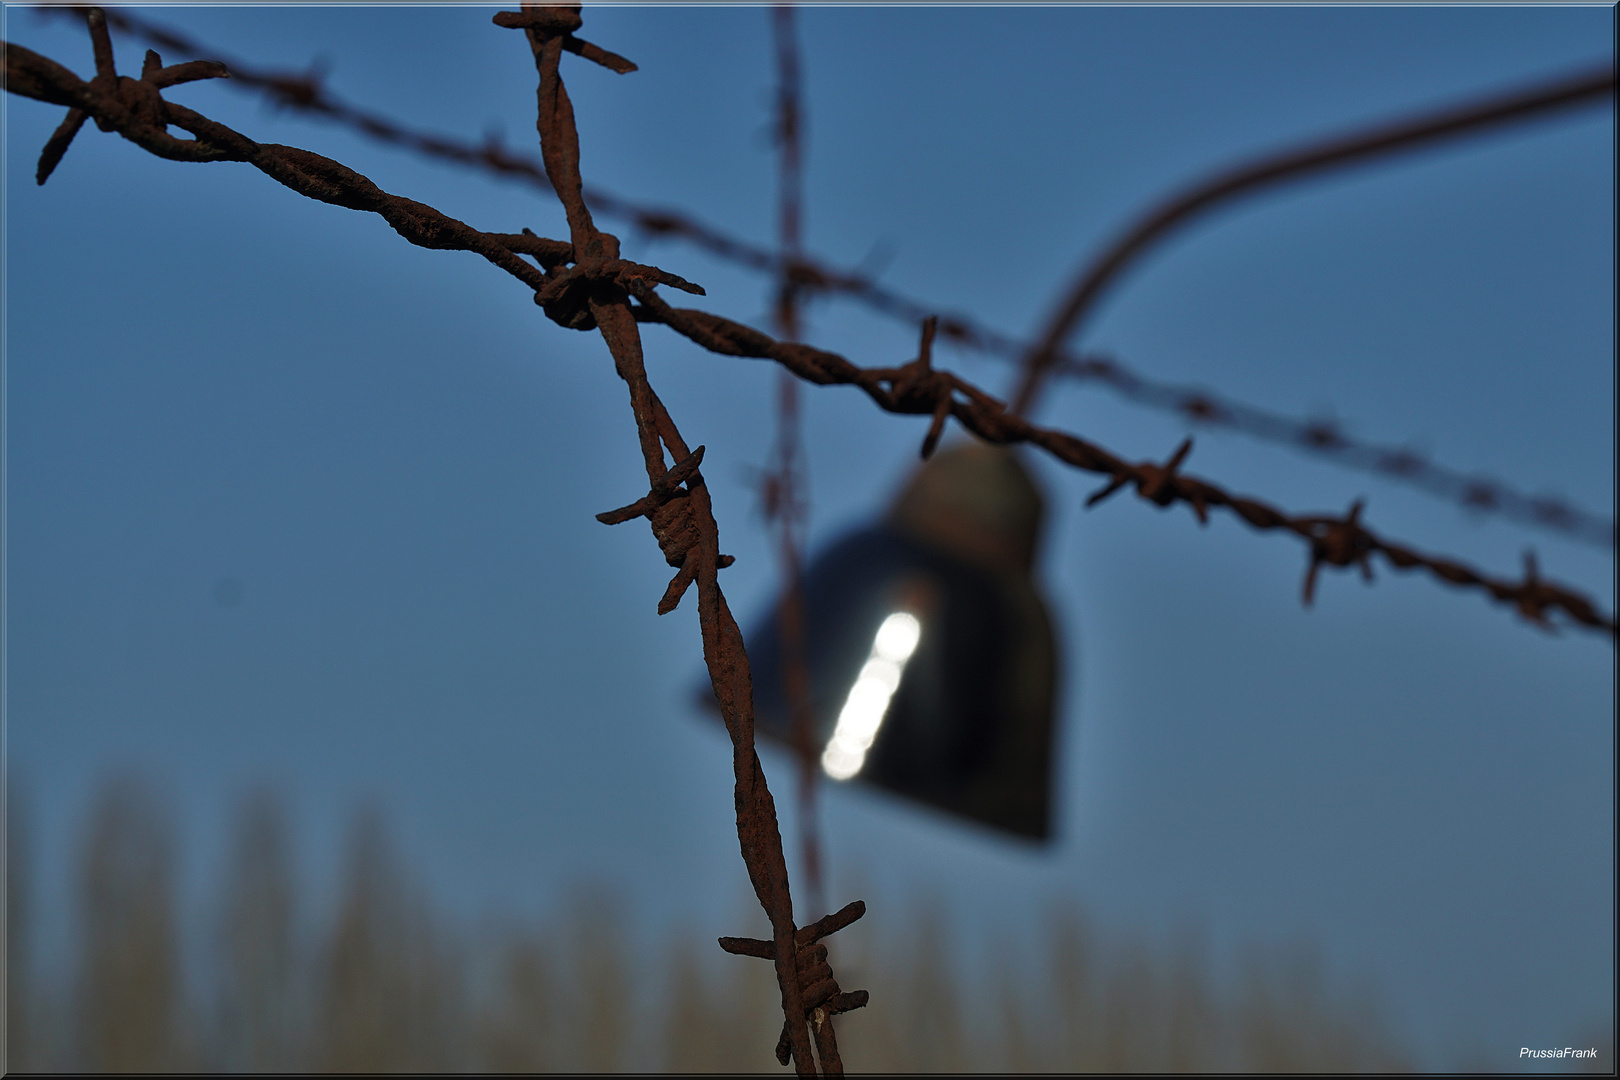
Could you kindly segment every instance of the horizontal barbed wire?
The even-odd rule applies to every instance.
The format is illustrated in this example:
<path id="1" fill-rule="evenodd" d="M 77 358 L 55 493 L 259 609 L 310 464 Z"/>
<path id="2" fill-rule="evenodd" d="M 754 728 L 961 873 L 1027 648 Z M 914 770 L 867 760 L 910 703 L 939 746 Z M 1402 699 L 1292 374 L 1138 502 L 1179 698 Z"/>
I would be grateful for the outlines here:
<path id="1" fill-rule="evenodd" d="M 986 441 L 1007 445 L 1029 442 L 1076 469 L 1109 475 L 1110 481 L 1087 500 L 1090 507 L 1132 483 L 1139 496 L 1164 508 L 1184 501 L 1204 524 L 1212 507 L 1225 507 L 1257 531 L 1286 530 L 1306 542 L 1311 550 L 1303 589 L 1306 605 L 1312 602 L 1319 567 L 1357 565 L 1371 581 L 1370 555 L 1378 553 L 1397 569 L 1423 568 L 1445 583 L 1483 590 L 1499 601 L 1512 602 L 1524 617 L 1548 629 L 1547 610 L 1560 609 L 1576 623 L 1615 635 L 1615 619 L 1599 612 L 1588 598 L 1540 579 L 1534 555 L 1527 551 L 1525 577 L 1519 583 L 1493 578 L 1450 558 L 1425 554 L 1375 535 L 1359 523 L 1360 499 L 1341 518 L 1327 515 L 1291 515 L 1257 500 L 1233 494 L 1208 481 L 1179 473 L 1193 440 L 1185 439 L 1166 463 L 1129 463 L 1091 442 L 1057 429 L 1039 427 L 1010 412 L 1005 404 L 950 373 L 932 369 L 929 355 L 935 321 L 925 323 L 918 357 L 901 367 L 861 368 L 841 356 L 808 346 L 782 343 L 738 322 L 697 310 L 671 308 L 648 287 L 637 284 L 632 290 L 641 302 L 636 318 L 665 324 L 711 352 L 773 360 L 818 385 L 855 385 L 887 412 L 933 416 L 921 451 L 926 458 L 938 443 L 947 416 Z"/>
<path id="2" fill-rule="evenodd" d="M 1048 375 L 1101 385 L 1138 404 L 1175 413 L 1194 425 L 1235 431 L 1420 489 L 1478 514 L 1497 514 L 1516 523 L 1558 532 L 1584 543 L 1614 549 L 1616 541 L 1615 521 L 1554 495 L 1529 495 L 1497 479 L 1443 466 L 1416 449 L 1355 439 L 1336 420 L 1299 418 L 1239 402 L 1209 390 L 1175 385 L 1140 374 L 1112 356 L 1073 353 L 1015 339 L 960 313 L 939 314 L 938 334 L 956 345 L 1014 362 L 1049 354 L 1050 362 L 1034 386 Z M 1601 75 L 1588 75 L 1414 121 L 1404 121 L 1233 169 L 1170 200 L 1110 248 L 1081 279 L 1085 296 L 1058 337 L 1068 333 L 1127 263 L 1174 224 L 1251 187 L 1353 159 L 1357 147 L 1365 157 L 1410 147 L 1418 136 L 1440 137 L 1586 100 L 1600 89 Z M 168 50 L 223 58 L 234 84 L 264 92 L 277 104 L 322 116 L 378 140 L 424 155 L 522 180 L 552 193 L 541 162 L 507 150 L 494 137 L 481 144 L 416 130 L 342 100 L 323 87 L 319 71 L 296 73 L 257 67 L 122 9 L 106 11 L 108 25 Z M 681 239 L 721 259 L 788 283 L 798 293 L 842 296 L 913 326 L 939 310 L 861 274 L 838 270 L 801 252 L 774 251 L 731 235 L 678 210 L 645 206 L 587 185 L 583 193 L 595 210 L 628 222 L 648 236 Z"/>
<path id="3" fill-rule="evenodd" d="M 573 243 L 522 234 L 481 232 L 424 204 L 386 193 L 365 177 L 329 158 L 296 148 L 260 143 L 161 96 L 160 87 L 189 79 L 224 76 L 223 66 L 192 63 L 168 68 L 150 51 L 140 80 L 117 77 L 106 39 L 97 38 L 97 75 L 89 82 L 34 51 L 6 42 L 4 72 L 9 92 L 70 108 L 68 116 L 45 150 L 58 159 L 87 117 L 160 157 L 189 161 L 244 160 L 301 195 L 381 215 L 399 234 L 420 247 L 474 251 L 535 290 L 535 300 L 556 323 L 574 329 L 595 329 L 595 296 L 603 289 L 636 297 L 635 321 L 663 323 L 713 353 L 771 359 L 809 383 L 858 386 L 885 411 L 933 417 L 921 451 L 931 454 L 949 417 L 987 441 L 1002 444 L 1030 443 L 1070 466 L 1111 478 L 1087 503 L 1092 505 L 1130 484 L 1140 497 L 1164 508 L 1183 501 L 1205 522 L 1210 508 L 1225 508 L 1256 530 L 1289 532 L 1310 548 L 1303 598 L 1310 604 L 1320 566 L 1358 567 L 1371 578 L 1370 556 L 1378 554 L 1397 569 L 1424 568 L 1440 581 L 1476 590 L 1514 606 L 1524 618 L 1550 629 L 1550 611 L 1560 611 L 1575 624 L 1615 635 L 1615 621 L 1581 593 L 1540 579 L 1533 554 L 1527 553 L 1523 580 L 1491 577 L 1456 560 L 1427 554 L 1378 536 L 1359 523 L 1360 501 L 1343 516 L 1290 514 L 1178 471 L 1192 445 L 1189 438 L 1164 465 L 1148 461 L 1133 464 L 1076 435 L 1032 424 L 975 386 L 930 364 L 937 320 L 925 321 L 918 356 L 900 367 L 863 368 L 839 355 L 804 344 L 784 343 L 738 322 L 699 310 L 671 308 L 653 289 L 660 283 L 701 295 L 701 288 L 658 268 L 618 259 L 615 247 L 581 253 Z M 663 602 L 671 609 L 693 579 L 682 571 Z M 173 124 L 196 137 L 182 141 L 163 127 Z"/>

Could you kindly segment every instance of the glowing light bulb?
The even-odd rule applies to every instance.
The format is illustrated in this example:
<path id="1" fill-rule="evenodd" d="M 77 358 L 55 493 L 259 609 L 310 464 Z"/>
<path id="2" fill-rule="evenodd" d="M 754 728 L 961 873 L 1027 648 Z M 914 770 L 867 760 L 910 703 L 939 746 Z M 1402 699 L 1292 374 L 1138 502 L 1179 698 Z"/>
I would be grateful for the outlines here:
<path id="1" fill-rule="evenodd" d="M 920 640 L 921 626 L 918 618 L 906 612 L 897 612 L 888 616 L 878 630 L 874 643 L 873 656 L 901 664 L 910 658 Z"/>
<path id="2" fill-rule="evenodd" d="M 917 617 L 905 612 L 894 612 L 887 617 L 878 630 L 869 656 L 848 694 L 833 734 L 821 758 L 822 768 L 834 780 L 846 780 L 856 775 L 864 764 L 865 756 L 875 739 L 893 695 L 898 689 L 905 664 L 914 652 L 920 639 L 921 625 Z"/>

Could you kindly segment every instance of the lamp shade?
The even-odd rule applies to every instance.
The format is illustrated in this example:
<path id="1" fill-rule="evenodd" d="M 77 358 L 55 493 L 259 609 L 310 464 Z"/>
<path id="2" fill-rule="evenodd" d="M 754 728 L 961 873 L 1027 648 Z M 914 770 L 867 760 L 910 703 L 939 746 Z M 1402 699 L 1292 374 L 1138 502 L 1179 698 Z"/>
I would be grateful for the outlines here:
<path id="1" fill-rule="evenodd" d="M 915 473 L 883 520 L 844 536 L 812 559 L 803 575 L 804 656 L 809 685 L 812 743 L 822 769 L 833 780 L 868 784 L 918 803 L 1027 838 L 1045 840 L 1051 836 L 1053 789 L 1052 768 L 1057 665 L 1051 619 L 1031 577 L 1043 503 L 1029 474 L 1011 452 L 975 442 L 944 449 Z M 793 746 L 778 610 L 773 610 L 744 637 L 753 673 L 757 735 Z"/>

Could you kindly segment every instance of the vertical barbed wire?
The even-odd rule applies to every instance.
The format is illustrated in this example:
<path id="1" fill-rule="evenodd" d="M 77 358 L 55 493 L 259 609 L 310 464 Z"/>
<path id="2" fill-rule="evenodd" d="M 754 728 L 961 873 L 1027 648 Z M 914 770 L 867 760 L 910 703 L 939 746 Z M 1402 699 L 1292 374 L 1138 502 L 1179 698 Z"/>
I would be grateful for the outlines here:
<path id="1" fill-rule="evenodd" d="M 525 2 L 520 13 L 498 12 L 496 25 L 525 31 L 539 73 L 537 124 L 547 176 L 564 205 L 570 227 L 574 266 L 553 271 L 542 302 L 557 309 L 552 317 L 581 330 L 599 329 L 629 390 L 650 491 L 635 503 L 598 516 L 606 525 L 646 516 L 669 564 L 679 568 L 660 605 L 660 612 L 672 611 L 688 587 L 696 581 L 705 657 L 714 691 L 733 744 L 738 839 L 751 882 L 774 930 L 768 949 L 776 969 L 785 1024 L 777 1055 L 784 1065 L 791 1056 L 799 1075 L 843 1075 L 831 1018 L 839 1004 L 851 1009 L 867 1003 L 840 993 L 826 959 L 826 947 L 816 943 L 836 926 L 800 942 L 775 806 L 755 748 L 751 676 L 743 639 L 718 583 L 718 570 L 732 561 L 720 553 L 717 527 L 700 468 L 704 447 L 691 451 L 647 379 L 639 330 L 628 298 L 650 276 L 618 269 L 618 238 L 597 230 L 583 195 L 573 108 L 560 75 L 560 55 L 565 49 L 622 72 L 634 66 L 573 36 L 583 23 L 578 6 L 547 8 Z M 846 906 L 847 924 L 864 913 L 864 903 Z M 812 1033 L 819 1061 L 811 1058 Z M 666 448 L 674 463 L 665 465 Z"/>
<path id="2" fill-rule="evenodd" d="M 823 907 L 823 853 L 817 815 L 818 758 L 813 741 L 813 713 L 807 655 L 802 561 L 809 511 L 798 382 L 785 368 L 777 373 L 777 431 L 770 470 L 763 480 L 766 521 L 776 532 L 782 597 L 777 615 L 782 650 L 781 689 L 789 713 L 791 738 L 799 764 L 798 779 L 800 838 L 806 889 L 813 910 Z M 778 155 L 778 232 L 780 265 L 788 268 L 797 262 L 802 252 L 804 123 L 802 85 L 793 6 L 779 3 L 770 9 L 778 81 L 775 99 L 774 132 Z M 776 280 L 773 319 L 778 339 L 795 343 L 801 336 L 800 284 L 785 272 Z"/>
<path id="3" fill-rule="evenodd" d="M 770 337 L 719 315 L 672 307 L 654 290 L 661 285 L 700 295 L 704 290 L 666 271 L 619 258 L 618 238 L 597 229 L 584 193 L 573 109 L 559 71 L 564 50 L 624 74 L 635 65 L 573 35 L 583 23 L 578 8 L 525 5 L 522 11 L 496 13 L 495 24 L 525 32 L 538 73 L 537 122 L 544 168 L 566 211 L 570 240 L 480 231 L 423 203 L 393 195 L 337 161 L 299 148 L 262 143 L 163 97 L 162 90 L 195 79 L 227 77 L 224 66 L 204 61 L 167 66 L 149 50 L 138 80 L 118 75 L 104 12 L 94 7 L 86 13 L 97 73 L 88 82 L 46 57 L 6 41 L 3 74 L 6 91 L 68 108 L 68 114 L 41 156 L 46 177 L 88 120 L 167 160 L 246 162 L 300 195 L 379 215 L 408 242 L 426 248 L 473 251 L 534 290 L 535 303 L 563 328 L 600 332 L 627 387 L 648 482 L 647 495 L 597 518 L 608 525 L 646 517 L 668 565 L 678 568 L 657 608 L 672 612 L 695 583 L 706 666 L 732 743 L 738 841 L 751 884 L 772 925 L 771 940 L 721 938 L 725 951 L 769 959 L 775 965 L 785 1019 L 778 1059 L 808 1076 L 819 1067 L 828 1076 L 842 1073 L 831 1016 L 867 1004 L 865 992 L 843 993 L 833 977 L 821 939 L 861 917 L 866 907 L 858 900 L 806 927 L 796 926 L 786 863 L 773 801 L 754 744 L 751 676 L 741 634 L 718 583 L 718 571 L 734 560 L 721 553 L 710 497 L 700 469 L 705 447 L 690 449 L 647 378 L 638 323 L 661 323 L 716 354 L 767 358 L 816 385 L 855 385 L 886 412 L 931 417 L 922 455 L 933 451 L 949 418 L 993 443 L 1031 443 L 1072 467 L 1109 477 L 1089 505 L 1127 487 L 1159 508 L 1186 503 L 1201 521 L 1222 508 L 1257 530 L 1292 534 L 1309 548 L 1304 598 L 1311 602 L 1320 567 L 1358 568 L 1369 577 L 1374 554 L 1400 570 L 1423 568 L 1440 581 L 1484 593 L 1546 628 L 1553 612 L 1614 638 L 1615 622 L 1588 598 L 1544 579 L 1528 553 L 1522 581 L 1488 576 L 1466 565 L 1381 538 L 1361 522 L 1359 501 L 1345 515 L 1292 515 L 1180 471 L 1191 445 L 1184 442 L 1166 462 L 1129 462 L 1076 435 L 1035 425 L 967 381 L 931 365 L 935 320 L 924 322 L 917 358 L 899 366 L 861 368 L 838 354 Z M 179 139 L 170 125 L 194 136 Z"/>

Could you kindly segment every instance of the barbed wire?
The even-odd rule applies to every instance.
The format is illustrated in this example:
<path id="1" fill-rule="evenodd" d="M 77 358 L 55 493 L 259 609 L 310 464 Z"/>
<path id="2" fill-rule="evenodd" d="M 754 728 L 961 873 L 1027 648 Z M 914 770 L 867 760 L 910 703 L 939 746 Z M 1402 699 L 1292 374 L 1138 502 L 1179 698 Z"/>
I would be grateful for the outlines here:
<path id="1" fill-rule="evenodd" d="M 1593 546 L 1615 548 L 1615 523 L 1550 495 L 1530 496 L 1496 480 L 1439 465 L 1416 449 L 1359 441 L 1347 435 L 1339 422 L 1330 418 L 1302 420 L 1233 401 L 1208 391 L 1144 379 L 1111 358 L 1099 354 L 1081 359 L 1061 359 L 1055 372 L 1104 383 L 1128 399 L 1176 413 L 1195 424 L 1225 427 L 1275 443 L 1282 443 L 1363 472 L 1389 477 L 1478 513 L 1495 513 L 1518 523 L 1548 528 Z"/>
<path id="2" fill-rule="evenodd" d="M 65 148 L 61 133 L 90 117 L 160 157 L 190 161 L 243 160 L 306 197 L 379 214 L 408 241 L 419 246 L 473 251 L 535 289 L 535 300 L 552 320 L 572 329 L 594 329 L 594 317 L 582 300 L 603 284 L 624 289 L 641 303 L 633 309 L 637 320 L 664 323 L 714 353 L 772 359 L 806 381 L 820 385 L 855 384 L 885 411 L 933 416 L 923 451 L 931 454 L 949 417 L 991 443 L 1031 443 L 1074 467 L 1111 476 L 1110 492 L 1135 481 L 1139 494 L 1161 506 L 1187 501 L 1203 520 L 1209 507 L 1227 507 L 1255 529 L 1283 529 L 1312 544 L 1312 562 L 1343 566 L 1366 554 L 1381 553 L 1397 568 L 1425 567 L 1444 582 L 1482 589 L 1528 613 L 1558 608 L 1579 624 L 1614 633 L 1613 619 L 1599 614 L 1590 600 L 1529 572 L 1520 584 L 1491 578 L 1453 560 L 1421 554 L 1331 516 L 1294 516 L 1151 462 L 1132 464 L 1077 436 L 1033 424 L 1009 411 L 1005 404 L 957 376 L 931 367 L 931 348 L 939 322 L 926 319 L 918 357 L 903 367 L 861 368 L 840 355 L 805 344 L 782 342 L 733 320 L 694 309 L 673 309 L 651 290 L 660 284 L 702 296 L 702 288 L 662 269 L 604 255 L 581 255 L 572 243 L 539 237 L 527 229 L 518 234 L 481 232 L 422 203 L 388 194 L 357 172 L 312 152 L 254 141 L 158 94 L 159 88 L 186 79 L 225 76 L 224 67 L 203 62 L 165 68 L 151 51 L 141 80 L 119 79 L 112 73 L 111 44 L 97 45 L 98 75 L 88 83 L 55 62 L 9 41 L 5 46 L 9 91 L 70 108 L 69 115 L 46 149 L 58 158 Z M 194 140 L 179 140 L 161 128 L 166 122 L 194 134 Z M 1320 553 L 1350 551 L 1340 559 Z M 517 255 L 534 257 L 538 268 Z"/>
<path id="3" fill-rule="evenodd" d="M 762 478 L 761 491 L 767 524 L 776 531 L 781 589 L 777 618 L 784 662 L 781 666 L 782 698 L 789 710 L 789 730 L 798 762 L 799 826 L 806 888 L 813 910 L 823 907 L 823 858 L 816 805 L 819 764 L 813 741 L 813 708 L 806 648 L 806 610 L 802 572 L 802 555 L 809 516 L 798 380 L 781 368 L 777 383 L 777 436 L 772 447 L 772 466 Z M 774 51 L 778 75 L 774 131 L 778 152 L 778 240 L 781 265 L 791 265 L 800 256 L 803 228 L 803 108 L 799 58 L 792 5 L 778 3 L 771 8 Z M 773 320 L 779 337 L 790 341 L 800 338 L 800 287 L 785 273 L 778 280 Z"/>
<path id="4" fill-rule="evenodd" d="M 824 945 L 801 953 L 786 864 L 774 804 L 755 748 L 751 677 L 743 639 L 718 583 L 718 569 L 732 561 L 720 554 L 718 529 L 699 469 L 704 447 L 691 451 L 649 383 L 643 362 L 640 332 L 629 301 L 638 279 L 609 269 L 618 254 L 618 238 L 597 230 L 581 188 L 578 136 L 571 103 L 560 75 L 560 55 L 583 23 L 577 7 L 551 8 L 525 3 L 520 13 L 498 12 L 492 21 L 501 26 L 525 31 L 539 74 L 537 125 L 546 172 L 565 208 L 575 257 L 573 278 L 556 300 L 566 323 L 581 322 L 575 313 L 587 315 L 599 330 L 629 391 L 651 491 L 642 500 L 598 516 L 606 525 L 646 516 L 669 565 L 679 567 L 659 608 L 671 611 L 691 582 L 698 583 L 699 618 L 711 682 L 734 747 L 734 785 L 739 843 L 753 888 L 773 927 L 771 947 L 785 1021 L 779 1061 L 793 1061 L 800 1076 L 844 1074 L 831 1018 L 836 1010 L 864 1005 L 843 995 L 833 980 Z M 844 926 L 863 915 L 864 903 L 846 906 Z M 836 914 L 814 925 L 824 935 L 838 928 Z M 824 982 L 832 985 L 835 1002 L 817 994 Z M 817 1060 L 812 1059 L 810 1041 L 813 1031 Z M 675 464 L 665 469 L 665 448 Z M 559 281 L 569 271 L 553 271 Z"/>
<path id="5" fill-rule="evenodd" d="M 1525 577 L 1519 583 L 1491 577 L 1453 559 L 1427 554 L 1378 536 L 1359 523 L 1360 499 L 1343 518 L 1330 515 L 1291 515 L 1253 498 L 1232 494 L 1208 481 L 1178 472 L 1193 443 L 1186 438 L 1165 465 L 1147 461 L 1132 464 L 1083 438 L 1055 429 L 1040 427 L 1012 413 L 1005 404 L 955 375 L 932 368 L 930 354 L 936 323 L 925 321 L 918 357 L 901 367 L 862 368 L 837 354 L 807 346 L 779 342 L 743 324 L 699 310 L 672 308 L 645 285 L 632 290 L 641 303 L 635 314 L 641 321 L 663 323 L 712 352 L 774 360 L 817 385 L 855 385 L 887 412 L 933 417 L 921 451 L 926 458 L 937 445 L 948 417 L 988 442 L 1007 445 L 1029 443 L 1074 468 L 1110 476 L 1110 482 L 1088 499 L 1088 507 L 1133 483 L 1139 496 L 1164 508 L 1183 501 L 1206 524 L 1210 508 L 1226 508 L 1257 531 L 1284 530 L 1302 539 L 1310 549 L 1303 599 L 1310 605 L 1319 567 L 1357 565 L 1370 580 L 1369 555 L 1380 554 L 1396 569 L 1424 568 L 1444 583 L 1482 590 L 1499 601 L 1511 602 L 1526 619 L 1549 629 L 1548 610 L 1561 610 L 1575 623 L 1615 635 L 1614 618 L 1601 613 L 1587 597 L 1540 579 L 1533 553 L 1527 552 Z"/>
<path id="6" fill-rule="evenodd" d="M 1336 419 L 1296 417 L 1240 402 L 1207 389 L 1181 386 L 1147 377 L 1111 355 L 1072 353 L 1061 347 L 1104 291 L 1144 251 L 1195 216 L 1259 187 L 1553 111 L 1598 102 L 1615 88 L 1613 70 L 1588 73 L 1412 119 L 1407 118 L 1235 166 L 1168 199 L 1143 217 L 1080 275 L 1072 314 L 1056 321 L 1043 342 L 1026 342 L 883 285 L 868 275 L 836 269 L 797 248 L 770 250 L 729 234 L 682 211 L 643 205 L 588 185 L 583 193 L 597 211 L 628 222 L 645 235 L 683 240 L 729 263 L 772 276 L 777 282 L 777 311 L 786 296 L 837 295 L 912 325 L 937 314 L 939 336 L 960 347 L 1026 366 L 1042 356 L 1043 374 L 1025 377 L 1030 401 L 1049 377 L 1100 385 L 1138 404 L 1173 413 L 1200 427 L 1231 430 L 1422 490 L 1478 514 L 1491 514 L 1612 550 L 1616 542 L 1615 521 L 1556 495 L 1530 495 L 1498 479 L 1441 465 L 1416 448 L 1356 439 Z M 423 155 L 517 179 L 552 193 L 541 162 L 506 149 L 494 135 L 481 144 L 415 129 L 342 100 L 325 87 L 318 67 L 300 73 L 255 66 L 125 10 L 108 10 L 107 24 L 167 50 L 222 58 L 234 84 L 264 92 L 278 105 L 313 113 L 378 140 Z M 634 70 L 628 60 L 614 58 L 622 70 Z"/>
<path id="7" fill-rule="evenodd" d="M 8 91 L 70 110 L 42 153 L 40 179 L 46 178 L 88 119 L 166 160 L 247 162 L 296 193 L 332 204 L 378 214 L 412 245 L 475 252 L 535 290 L 535 302 L 561 327 L 599 331 L 629 392 L 649 486 L 646 496 L 597 517 L 609 525 L 646 517 L 673 576 L 657 608 L 661 614 L 674 610 L 695 582 L 706 666 L 731 741 L 739 845 L 752 886 L 772 925 L 772 941 L 744 944 L 775 963 L 789 1053 L 800 1075 L 815 1075 L 812 1032 L 822 1074 L 843 1074 L 831 1016 L 866 1003 L 865 995 L 841 992 L 814 940 L 852 922 L 865 911 L 858 901 L 806 928 L 797 927 L 775 806 L 754 746 L 751 676 L 742 636 L 718 583 L 718 571 L 735 560 L 721 552 L 710 496 L 700 470 L 705 447 L 690 448 L 646 377 L 639 323 L 663 324 L 716 354 L 769 358 L 808 383 L 858 386 L 886 412 L 932 416 L 921 454 L 931 455 L 949 418 L 992 443 L 1030 443 L 1073 467 L 1110 477 L 1088 506 L 1132 484 L 1138 496 L 1164 508 L 1183 501 L 1206 524 L 1210 508 L 1226 508 L 1257 531 L 1288 531 L 1309 547 L 1303 599 L 1311 604 L 1319 568 L 1358 566 L 1369 579 L 1375 553 L 1398 569 L 1424 568 L 1439 580 L 1511 603 L 1525 619 L 1551 629 L 1550 612 L 1615 637 L 1615 622 L 1584 596 L 1540 578 L 1533 554 L 1527 553 L 1524 580 L 1512 583 L 1381 538 L 1360 523 L 1360 501 L 1343 516 L 1293 516 L 1179 471 L 1192 446 L 1186 439 L 1166 463 L 1131 463 L 1076 435 L 1034 425 L 970 383 L 931 365 L 937 319 L 924 321 L 917 357 L 902 366 L 863 368 L 832 352 L 774 338 L 722 316 L 669 306 L 655 290 L 660 284 L 701 296 L 703 289 L 665 270 L 620 259 L 617 238 L 596 228 L 582 188 L 574 113 L 558 67 L 565 49 L 621 72 L 628 62 L 574 37 L 582 22 L 578 9 L 525 5 L 521 13 L 497 12 L 496 25 L 525 31 L 539 75 L 537 127 L 544 165 L 567 214 L 570 240 L 480 231 L 425 204 L 385 192 L 364 176 L 329 158 L 288 146 L 259 142 L 162 96 L 165 87 L 228 74 L 222 65 L 204 61 L 165 67 L 158 53 L 148 50 L 139 80 L 118 76 L 104 12 L 93 7 L 86 13 L 97 73 L 88 81 L 28 48 L 5 41 L 3 74 Z M 184 140 L 167 132 L 172 124 L 194 136 Z"/>
<path id="8" fill-rule="evenodd" d="M 709 493 L 698 470 L 705 448 L 690 449 L 646 377 L 638 328 L 629 300 L 635 282 L 665 285 L 701 294 L 702 289 L 664 271 L 618 258 L 618 238 L 597 230 L 583 196 L 573 110 L 558 68 L 564 49 L 623 73 L 629 63 L 572 35 L 583 24 L 577 8 L 525 6 L 520 13 L 498 12 L 493 20 L 498 26 L 525 31 L 539 74 L 538 121 L 543 163 L 567 214 L 571 241 L 479 231 L 422 203 L 386 193 L 362 175 L 329 158 L 291 147 L 256 143 L 243 134 L 163 98 L 159 90 L 185 81 L 227 76 L 223 65 L 205 61 L 165 68 L 158 53 L 148 50 L 139 80 L 118 76 L 104 12 L 92 7 L 86 13 L 97 73 L 88 83 L 54 61 L 9 42 L 4 42 L 4 77 L 9 92 L 69 107 L 69 114 L 47 144 L 38 175 L 43 183 L 87 119 L 171 161 L 245 161 L 301 195 L 379 215 L 411 243 L 424 247 L 473 251 L 536 289 L 535 300 L 551 319 L 568 328 L 599 330 L 630 393 L 650 491 L 635 502 L 597 516 L 605 525 L 646 517 L 669 565 L 678 568 L 657 610 L 671 612 L 695 582 L 705 659 L 733 748 L 738 840 L 750 881 L 774 929 L 772 945 L 789 1050 L 799 1075 L 816 1075 L 810 1040 L 812 1027 L 823 1075 L 843 1075 L 830 1015 L 866 1003 L 840 991 L 834 1004 L 808 993 L 832 978 L 824 947 L 805 955 L 802 974 L 788 875 L 773 801 L 754 746 L 751 678 L 741 632 L 718 585 L 718 570 L 735 560 L 721 553 Z M 864 914 L 863 903 L 845 907 L 843 926 Z M 167 133 L 170 124 L 195 136 L 187 141 Z M 822 920 L 820 937 L 838 928 Z"/>

